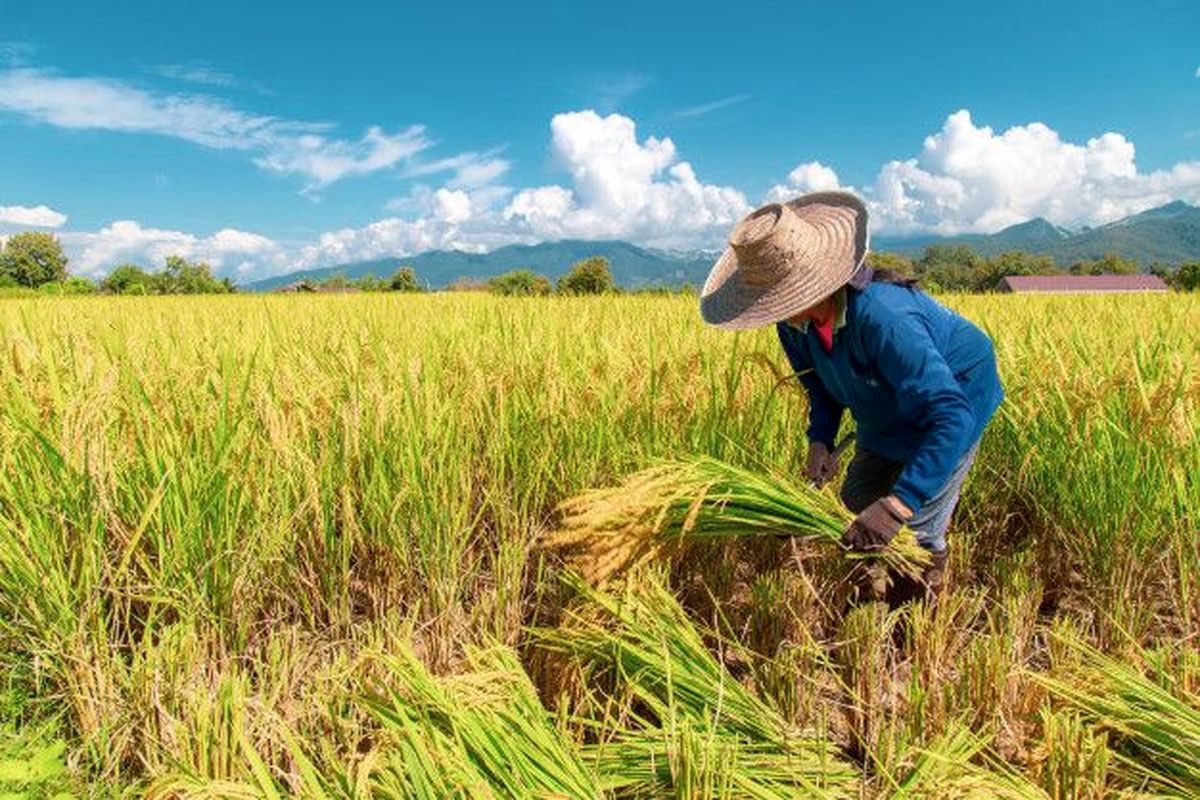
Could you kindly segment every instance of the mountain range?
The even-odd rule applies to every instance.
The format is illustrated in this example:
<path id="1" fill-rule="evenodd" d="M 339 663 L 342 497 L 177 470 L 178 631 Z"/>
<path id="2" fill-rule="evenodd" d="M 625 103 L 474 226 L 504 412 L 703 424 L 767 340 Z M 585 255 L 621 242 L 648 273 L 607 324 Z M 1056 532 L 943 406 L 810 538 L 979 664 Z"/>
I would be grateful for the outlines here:
<path id="1" fill-rule="evenodd" d="M 349 278 L 390 275 L 400 266 L 411 266 L 422 281 L 437 289 L 463 278 L 481 280 L 513 269 L 528 268 L 554 279 L 565 273 L 573 263 L 593 255 L 607 258 L 617 284 L 633 288 L 657 285 L 702 284 L 718 253 L 709 251 L 673 252 L 640 247 L 623 241 L 564 240 L 533 245 L 509 245 L 484 254 L 452 250 L 431 251 L 412 256 L 382 258 L 284 274 L 242 286 L 248 291 L 269 291 L 300 280 L 319 281 L 339 273 Z M 1051 256 L 1061 266 L 1114 253 L 1148 267 L 1154 264 L 1174 265 L 1200 260 L 1200 208 L 1178 200 L 1101 226 L 1070 231 L 1037 217 L 991 234 L 973 234 L 950 237 L 875 238 L 873 249 L 917 258 L 931 244 L 968 245 L 987 258 L 1012 249 Z"/>

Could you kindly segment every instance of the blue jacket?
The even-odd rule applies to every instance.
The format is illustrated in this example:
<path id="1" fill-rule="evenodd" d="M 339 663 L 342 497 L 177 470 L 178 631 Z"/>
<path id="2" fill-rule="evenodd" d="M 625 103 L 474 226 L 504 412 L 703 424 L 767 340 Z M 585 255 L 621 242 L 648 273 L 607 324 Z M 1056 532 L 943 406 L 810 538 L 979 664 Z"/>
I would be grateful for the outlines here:
<path id="1" fill-rule="evenodd" d="M 825 352 L 815 330 L 801 329 L 782 321 L 776 329 L 788 359 L 808 392 L 810 403 L 808 438 L 832 448 L 844 409 L 849 409 L 855 420 L 857 446 L 905 464 L 892 492 L 916 513 L 947 481 L 961 458 L 977 440 L 1004 397 L 991 342 L 979 328 L 918 290 L 883 282 L 868 282 L 861 289 L 845 288 L 845 324 L 835 330 L 832 353 Z"/>

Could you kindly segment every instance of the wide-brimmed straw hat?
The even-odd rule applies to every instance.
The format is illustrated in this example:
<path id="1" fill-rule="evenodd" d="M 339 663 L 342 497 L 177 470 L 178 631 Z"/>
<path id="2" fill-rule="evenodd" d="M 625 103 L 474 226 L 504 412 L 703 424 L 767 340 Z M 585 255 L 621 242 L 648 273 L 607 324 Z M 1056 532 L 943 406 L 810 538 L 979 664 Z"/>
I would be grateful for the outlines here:
<path id="1" fill-rule="evenodd" d="M 739 222 L 730 236 L 729 246 L 713 266 L 701 292 L 701 314 L 706 323 L 725 329 L 745 329 L 776 323 L 813 307 L 848 282 L 865 258 L 868 246 L 868 209 L 858 197 L 847 192 L 831 191 L 804 195 L 786 203 L 772 203 L 755 210 Z"/>

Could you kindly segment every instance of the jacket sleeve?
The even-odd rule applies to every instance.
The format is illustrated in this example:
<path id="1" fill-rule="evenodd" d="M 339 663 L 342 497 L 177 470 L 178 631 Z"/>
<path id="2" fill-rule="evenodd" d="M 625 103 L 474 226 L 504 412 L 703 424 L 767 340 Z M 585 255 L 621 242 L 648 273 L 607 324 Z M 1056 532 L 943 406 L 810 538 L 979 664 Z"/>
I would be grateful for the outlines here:
<path id="1" fill-rule="evenodd" d="M 776 329 L 789 362 L 805 389 L 809 400 L 809 425 L 807 431 L 808 441 L 823 443 L 831 452 L 834 448 L 834 442 L 845 408 L 830 395 L 813 370 L 802 348 L 797 341 L 799 333 L 785 330 L 782 323 Z"/>
<path id="2" fill-rule="evenodd" d="M 915 453 L 906 463 L 891 492 L 916 513 L 945 485 L 962 457 L 973 443 L 971 437 L 975 427 L 974 413 L 969 401 L 920 318 L 912 314 L 901 313 L 872 321 L 870 329 L 864 331 L 864 345 L 883 378 L 893 389 L 900 417 L 912 420 L 924 432 Z"/>

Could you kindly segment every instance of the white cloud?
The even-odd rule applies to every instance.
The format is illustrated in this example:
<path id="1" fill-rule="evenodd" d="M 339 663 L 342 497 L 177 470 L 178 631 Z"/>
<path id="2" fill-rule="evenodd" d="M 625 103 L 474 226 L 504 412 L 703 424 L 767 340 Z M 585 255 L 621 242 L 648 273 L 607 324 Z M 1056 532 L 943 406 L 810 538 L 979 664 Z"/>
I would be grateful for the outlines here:
<path id="1" fill-rule="evenodd" d="M 768 202 L 785 202 L 792 199 L 798 195 L 810 192 L 832 190 L 843 188 L 835 171 L 818 161 L 802 163 L 789 173 L 786 184 L 773 186 L 768 193 Z"/>
<path id="2" fill-rule="evenodd" d="M 174 255 L 207 262 L 219 273 L 243 275 L 286 265 L 288 256 L 282 247 L 267 237 L 231 228 L 223 229 L 208 237 L 200 237 L 184 232 L 143 227 L 140 223 L 130 220 L 119 220 L 96 232 L 69 232 L 59 235 L 70 258 L 70 268 L 74 273 L 95 277 L 106 273 L 119 263 L 132 262 L 153 269 L 161 268 L 167 256 Z"/>
<path id="3" fill-rule="evenodd" d="M 551 150 L 569 181 L 514 191 L 489 182 L 506 173 L 507 163 L 492 153 L 468 153 L 437 161 L 407 164 L 406 176 L 445 174 L 448 180 L 438 188 L 419 184 L 386 205 L 392 215 L 365 225 L 324 232 L 306 241 L 281 243 L 255 233 L 229 227 L 207 236 L 149 227 L 130 220 L 117 221 L 97 232 L 61 232 L 75 271 L 95 275 L 126 259 L 157 268 L 169 253 L 208 261 L 221 273 L 249 280 L 300 268 L 419 253 L 431 249 L 489 250 L 503 245 L 566 238 L 619 238 L 650 246 L 694 248 L 718 246 L 750 205 L 736 188 L 701 183 L 670 138 L 639 138 L 632 118 L 582 111 L 556 115 L 551 122 Z M 1168 169 L 1142 173 L 1136 166 L 1134 145 L 1119 133 L 1108 132 L 1080 144 L 1068 142 L 1041 122 L 999 131 L 974 125 L 968 111 L 953 113 L 914 157 L 887 162 L 860 192 L 870 205 L 875 230 L 888 233 L 990 231 L 1039 215 L 1061 225 L 1098 224 L 1177 199 L 1200 203 L 1200 162 L 1181 162 Z M 782 201 L 804 192 L 846 187 L 833 168 L 819 161 L 801 162 L 767 197 Z M 52 208 L 20 209 L 53 221 Z"/>
<path id="4" fill-rule="evenodd" d="M 431 143 L 425 138 L 423 126 L 413 126 L 399 134 L 389 135 L 378 127 L 371 127 L 360 141 L 329 140 L 318 134 L 279 137 L 274 141 L 263 156 L 254 159 L 255 164 L 265 169 L 285 174 L 302 174 L 311 178 L 310 188 L 321 188 L 349 176 L 367 174 L 388 168 L 429 147 Z"/>
<path id="5" fill-rule="evenodd" d="M 445 184 L 451 188 L 475 188 L 485 186 L 493 183 L 507 173 L 511 165 L 509 161 L 496 157 L 499 150 L 492 150 L 484 153 L 467 152 L 434 161 L 414 163 L 405 171 L 405 177 L 422 177 L 447 172 L 454 174 Z"/>
<path id="6" fill-rule="evenodd" d="M 433 196 L 435 205 L 434 214 L 435 218 L 450 224 L 455 225 L 466 221 L 471 215 L 471 201 L 467 192 L 460 190 L 449 190 L 444 187 L 436 191 Z"/>
<path id="7" fill-rule="evenodd" d="M 689 162 L 679 162 L 673 141 L 649 137 L 639 144 L 633 119 L 617 114 L 602 117 L 592 110 L 555 115 L 551 124 L 554 158 L 571 176 L 572 188 L 549 186 L 518 191 L 503 213 L 505 220 L 516 223 L 535 238 L 623 238 L 658 246 L 691 246 L 714 243 L 749 208 L 743 194 L 734 188 L 700 184 Z"/>
<path id="8" fill-rule="evenodd" d="M 358 142 L 329 137 L 329 124 L 299 122 L 242 111 L 209 96 L 152 93 L 120 81 L 91 77 L 71 78 L 27 67 L 0 71 L 0 109 L 58 127 L 156 134 L 185 140 L 208 148 L 251 152 L 256 164 L 271 171 L 306 177 L 310 189 L 321 188 L 348 176 L 361 175 L 392 167 L 432 145 L 419 125 L 394 134 L 372 126 Z"/>
<path id="9" fill-rule="evenodd" d="M 298 260 L 298 266 L 309 266 L 365 260 L 394 255 L 408 255 L 426 250 L 450 247 L 453 243 L 454 226 L 429 218 L 421 218 L 411 221 L 393 217 L 374 222 L 361 228 L 347 228 L 321 234 L 316 243 L 303 247 Z"/>
<path id="10" fill-rule="evenodd" d="M 56 228 L 61 227 L 67 220 L 67 216 L 44 205 L 39 205 L 34 207 L 16 206 L 0 206 L 0 225 L 11 225 L 15 226 Z"/>
<path id="11" fill-rule="evenodd" d="M 0 42 L 0 62 L 8 66 L 21 66 L 29 62 L 37 50 L 36 46 L 26 42 L 14 41 Z"/>
<path id="12" fill-rule="evenodd" d="M 630 72 L 594 76 L 589 94 L 594 97 L 598 106 L 607 111 L 612 111 L 618 109 L 629 99 L 649 86 L 652 79 L 647 75 Z"/>
<path id="13" fill-rule="evenodd" d="M 228 88 L 239 85 L 238 79 L 226 72 L 217 69 L 209 65 L 200 63 L 189 64 L 166 64 L 157 66 L 154 71 L 165 77 L 186 82 L 209 86 Z"/>
<path id="14" fill-rule="evenodd" d="M 738 95 L 722 98 L 714 101 L 674 112 L 674 116 L 681 118 L 685 118 L 696 117 L 706 115 L 714 111 L 740 103 L 750 99 L 751 95 L 747 94 Z"/>
<path id="15" fill-rule="evenodd" d="M 871 209 L 874 229 L 890 234 L 990 232 L 1039 216 L 1068 227 L 1103 224 L 1176 199 L 1200 202 L 1200 162 L 1181 162 L 1170 169 L 1145 173 L 1137 170 L 1134 144 L 1119 133 L 1108 132 L 1080 144 L 1064 141 L 1057 132 L 1040 122 L 1014 126 L 998 134 L 986 126 L 976 126 L 966 109 L 949 115 L 940 131 L 926 138 L 918 156 L 888 162 L 861 192 Z M 768 199 L 784 199 L 785 195 L 836 187 L 837 174 L 817 161 L 799 165 L 789 176 L 788 186 L 773 186 Z"/>

